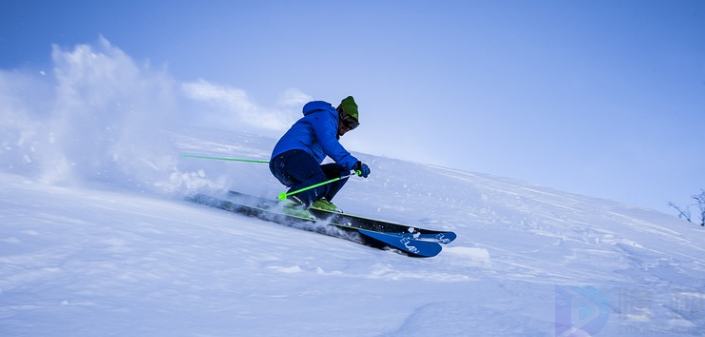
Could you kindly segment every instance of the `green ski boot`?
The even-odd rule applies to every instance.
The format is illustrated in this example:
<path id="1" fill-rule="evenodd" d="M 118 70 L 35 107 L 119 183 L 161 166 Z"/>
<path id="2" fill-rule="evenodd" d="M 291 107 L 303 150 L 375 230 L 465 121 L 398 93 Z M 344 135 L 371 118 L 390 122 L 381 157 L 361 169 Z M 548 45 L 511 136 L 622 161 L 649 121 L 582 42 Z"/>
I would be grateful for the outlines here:
<path id="1" fill-rule="evenodd" d="M 283 212 L 288 215 L 299 218 L 315 220 L 315 218 L 297 197 L 293 196 L 294 197 L 288 197 L 283 206 Z"/>
<path id="2" fill-rule="evenodd" d="M 311 207 L 313 208 L 327 211 L 336 212 L 342 213 L 342 210 L 341 210 L 334 204 L 324 198 L 314 201 Z"/>

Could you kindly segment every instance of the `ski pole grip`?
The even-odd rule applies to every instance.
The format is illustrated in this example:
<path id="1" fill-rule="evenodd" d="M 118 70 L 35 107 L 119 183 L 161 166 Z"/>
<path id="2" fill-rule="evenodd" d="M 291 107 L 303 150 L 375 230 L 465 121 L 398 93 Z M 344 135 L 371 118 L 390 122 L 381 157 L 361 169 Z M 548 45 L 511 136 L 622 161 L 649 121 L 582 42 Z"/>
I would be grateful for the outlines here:
<path id="1" fill-rule="evenodd" d="M 362 171 L 360 170 L 356 170 L 354 173 L 359 176 L 362 176 Z"/>

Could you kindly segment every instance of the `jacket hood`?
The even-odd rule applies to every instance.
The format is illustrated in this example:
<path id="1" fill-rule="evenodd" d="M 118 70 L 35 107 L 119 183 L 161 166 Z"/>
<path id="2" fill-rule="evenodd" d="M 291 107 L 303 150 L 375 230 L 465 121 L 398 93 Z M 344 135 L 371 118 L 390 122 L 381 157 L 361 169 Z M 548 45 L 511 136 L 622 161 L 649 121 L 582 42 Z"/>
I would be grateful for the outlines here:
<path id="1" fill-rule="evenodd" d="M 322 101 L 311 101 L 313 102 L 306 103 L 303 107 L 303 115 L 306 116 L 318 111 L 327 111 L 335 113 L 335 109 L 330 103 Z"/>

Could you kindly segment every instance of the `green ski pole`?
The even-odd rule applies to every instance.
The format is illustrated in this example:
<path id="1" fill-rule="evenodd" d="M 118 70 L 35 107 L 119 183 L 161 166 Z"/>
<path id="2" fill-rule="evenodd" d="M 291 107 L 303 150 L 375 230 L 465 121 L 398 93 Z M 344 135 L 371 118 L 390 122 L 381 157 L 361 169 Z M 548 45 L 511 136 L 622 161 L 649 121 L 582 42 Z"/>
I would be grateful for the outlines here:
<path id="1" fill-rule="evenodd" d="M 353 174 L 348 174 L 348 175 L 331 179 L 323 182 L 319 183 L 290 192 L 289 193 L 285 192 L 281 192 L 278 196 L 278 198 L 282 201 L 286 200 L 287 197 L 296 194 L 312 189 L 328 184 L 335 182 L 340 180 L 349 178 Z M 361 176 L 362 172 L 358 170 L 353 173 Z"/>
<path id="2" fill-rule="evenodd" d="M 228 161 L 235 161 L 239 162 L 256 163 L 269 163 L 269 161 L 259 160 L 243 159 L 239 158 L 235 158 L 215 157 L 207 156 L 193 155 L 185 154 L 181 156 L 184 157 L 192 158 L 207 159 L 219 160 Z"/>

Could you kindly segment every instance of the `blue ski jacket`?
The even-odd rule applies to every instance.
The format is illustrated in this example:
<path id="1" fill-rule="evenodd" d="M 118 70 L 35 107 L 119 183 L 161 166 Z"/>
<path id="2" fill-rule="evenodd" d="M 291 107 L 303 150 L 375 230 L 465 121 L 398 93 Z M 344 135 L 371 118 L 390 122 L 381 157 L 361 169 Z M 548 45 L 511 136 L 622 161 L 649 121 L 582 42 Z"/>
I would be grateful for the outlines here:
<path id="1" fill-rule="evenodd" d="M 317 162 L 322 163 L 326 156 L 328 156 L 347 170 L 352 170 L 358 160 L 354 157 L 339 143 L 337 134 L 338 130 L 338 113 L 334 107 L 329 103 L 322 101 L 315 101 L 307 103 L 303 107 L 303 113 L 304 117 L 297 121 L 282 137 L 275 146 L 273 150 L 271 159 L 284 152 L 295 149 L 303 150 L 312 156 Z"/>

